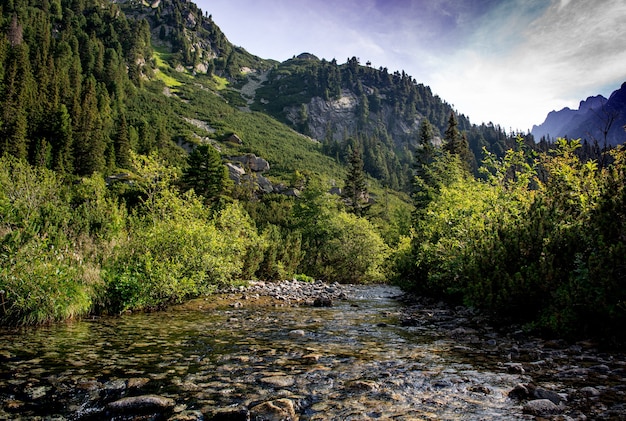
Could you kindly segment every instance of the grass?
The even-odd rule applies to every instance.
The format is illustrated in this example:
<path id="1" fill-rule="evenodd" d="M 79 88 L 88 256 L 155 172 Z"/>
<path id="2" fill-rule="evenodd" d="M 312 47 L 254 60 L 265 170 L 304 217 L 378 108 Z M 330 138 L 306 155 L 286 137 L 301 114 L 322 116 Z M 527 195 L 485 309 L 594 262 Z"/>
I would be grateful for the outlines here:
<path id="1" fill-rule="evenodd" d="M 172 70 L 170 65 L 168 64 L 168 60 L 171 58 L 172 54 L 162 47 L 155 47 L 154 50 L 154 54 L 153 54 L 157 67 L 156 77 L 165 83 L 167 87 L 171 88 L 175 88 L 183 85 L 183 83 L 175 78 L 169 74 Z"/>

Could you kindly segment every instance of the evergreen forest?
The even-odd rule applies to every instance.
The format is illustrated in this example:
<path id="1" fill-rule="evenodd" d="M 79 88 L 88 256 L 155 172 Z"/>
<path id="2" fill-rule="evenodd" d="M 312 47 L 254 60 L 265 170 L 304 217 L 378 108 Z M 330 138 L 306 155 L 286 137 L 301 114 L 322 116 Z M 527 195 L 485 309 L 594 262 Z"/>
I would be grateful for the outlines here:
<path id="1" fill-rule="evenodd" d="M 626 148 L 599 150 L 578 139 L 536 140 L 528 133 L 509 133 L 493 123 L 476 125 L 406 73 L 363 65 L 354 56 L 343 64 L 304 54 L 281 63 L 256 57 L 230 43 L 211 18 L 192 3 L 179 0 L 109 2 L 105 0 L 0 0 L 0 323 L 4 325 L 34 325 L 98 314 L 158 309 L 250 280 L 317 279 L 347 283 L 393 282 L 414 293 L 479 308 L 505 323 L 518 323 L 528 330 L 566 338 L 596 337 L 613 346 L 625 343 L 626 301 Z M 231 172 L 237 157 L 255 155 L 271 164 L 262 176 L 243 166 L 246 176 L 234 181 Z M 342 98 L 350 98 L 350 118 L 339 121 L 319 110 Z M 275 188 L 262 190 L 262 177 Z"/>

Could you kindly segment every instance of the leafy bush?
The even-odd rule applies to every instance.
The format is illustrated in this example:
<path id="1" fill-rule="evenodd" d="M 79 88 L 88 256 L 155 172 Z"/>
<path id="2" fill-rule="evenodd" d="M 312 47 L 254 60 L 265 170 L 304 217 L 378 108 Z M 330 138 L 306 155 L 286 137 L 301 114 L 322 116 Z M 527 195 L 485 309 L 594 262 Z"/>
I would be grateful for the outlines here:
<path id="1" fill-rule="evenodd" d="M 423 201 L 416 220 L 412 251 L 415 264 L 411 287 L 422 292 L 451 297 L 495 312 L 502 319 L 526 322 L 529 326 L 565 336 L 589 335 L 602 337 L 615 343 L 626 340 L 621 326 L 626 320 L 626 282 L 623 259 L 626 248 L 624 200 L 626 151 L 623 147 L 613 152 L 613 164 L 600 170 L 594 161 L 581 162 L 575 153 L 581 142 L 560 139 L 553 153 L 532 157 L 521 148 L 510 151 L 500 160 L 488 155 L 486 162 L 487 181 L 476 180 L 472 177 L 456 177 L 439 184 L 430 201 Z M 405 254 L 397 263 L 406 266 Z"/>

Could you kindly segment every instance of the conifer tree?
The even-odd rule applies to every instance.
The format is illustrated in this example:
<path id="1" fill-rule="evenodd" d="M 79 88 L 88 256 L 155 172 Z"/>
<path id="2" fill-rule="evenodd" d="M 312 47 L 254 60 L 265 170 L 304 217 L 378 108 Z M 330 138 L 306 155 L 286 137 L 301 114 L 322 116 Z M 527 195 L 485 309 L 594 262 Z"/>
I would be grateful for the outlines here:
<path id="1" fill-rule="evenodd" d="M 51 133 L 50 139 L 52 146 L 53 157 L 52 168 L 57 171 L 69 173 L 73 173 L 73 139 L 71 118 L 65 104 L 61 104 L 56 112 Z"/>
<path id="2" fill-rule="evenodd" d="M 74 148 L 75 158 L 75 166 L 76 172 L 80 175 L 90 175 L 94 172 L 100 172 L 104 170 L 106 162 L 105 157 L 106 144 L 102 127 L 102 122 L 100 117 L 98 108 L 95 77 L 91 76 L 85 82 L 83 98 L 81 104 L 81 110 L 78 117 Z"/>
<path id="3" fill-rule="evenodd" d="M 345 181 L 343 195 L 347 201 L 347 206 L 349 211 L 359 216 L 364 214 L 368 206 L 368 201 L 369 197 L 365 175 L 363 168 L 363 161 L 359 150 L 356 146 L 352 150 L 349 157 L 349 168 L 347 177 Z"/>
<path id="4" fill-rule="evenodd" d="M 225 190 L 228 180 L 228 173 L 219 153 L 212 145 L 204 144 L 196 147 L 190 154 L 187 161 L 189 165 L 183 176 L 183 183 L 189 188 L 193 188 L 196 193 L 204 197 L 209 201 L 217 199 Z"/>
<path id="5" fill-rule="evenodd" d="M 3 96 L 0 100 L 2 105 L 0 117 L 3 123 L 1 130 L 0 154 L 7 153 L 21 159 L 26 159 L 28 155 L 28 141 L 27 137 L 28 127 L 28 110 L 34 85 L 28 54 L 28 46 L 16 36 L 20 43 L 9 47 L 5 72 Z"/>
<path id="6" fill-rule="evenodd" d="M 454 113 L 452 111 L 448 120 L 448 126 L 444 134 L 444 142 L 443 149 L 453 155 L 457 155 L 459 158 L 464 169 L 469 170 L 472 168 L 473 156 L 469 148 L 469 144 L 466 135 L 462 134 L 461 133 L 458 128 L 458 122 Z"/>
<path id="7" fill-rule="evenodd" d="M 130 152 L 131 148 L 127 121 L 123 112 L 119 111 L 118 123 L 117 128 L 117 132 L 114 139 L 115 155 L 116 166 L 120 168 L 129 168 L 130 164 Z"/>

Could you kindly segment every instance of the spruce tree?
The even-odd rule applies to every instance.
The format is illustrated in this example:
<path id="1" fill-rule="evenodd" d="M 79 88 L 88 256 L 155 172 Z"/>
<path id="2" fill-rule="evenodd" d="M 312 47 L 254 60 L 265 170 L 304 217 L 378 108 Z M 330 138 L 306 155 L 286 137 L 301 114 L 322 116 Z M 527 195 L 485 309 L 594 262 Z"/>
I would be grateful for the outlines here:
<path id="1" fill-rule="evenodd" d="M 123 112 L 119 111 L 117 132 L 114 139 L 115 155 L 116 166 L 120 168 L 130 168 L 130 152 L 131 148 L 127 121 Z"/>
<path id="2" fill-rule="evenodd" d="M 0 155 L 6 153 L 21 159 L 27 159 L 29 146 L 27 137 L 28 131 L 28 109 L 31 102 L 34 89 L 34 83 L 30 66 L 28 46 L 19 39 L 20 43 L 9 47 L 5 72 L 3 97 L 0 101 L 2 108 L 0 119 L 3 123 L 0 133 L 1 138 L 0 145 Z"/>
<path id="3" fill-rule="evenodd" d="M 347 177 L 345 181 L 343 195 L 347 201 L 347 206 L 349 211 L 361 217 L 365 212 L 368 206 L 368 201 L 369 197 L 365 175 L 363 168 L 363 162 L 358 147 L 355 147 L 351 152 L 349 158 L 349 168 Z"/>
<path id="4" fill-rule="evenodd" d="M 461 133 L 458 128 L 458 122 L 454 113 L 452 111 L 448 120 L 448 125 L 444 135 L 444 142 L 443 149 L 453 155 L 458 156 L 464 169 L 470 171 L 474 160 L 473 155 L 470 150 L 468 141 L 466 135 Z"/>
<path id="5" fill-rule="evenodd" d="M 184 174 L 183 181 L 186 187 L 193 188 L 196 193 L 202 196 L 208 201 L 213 201 L 218 198 L 225 190 L 228 180 L 227 168 L 223 165 L 221 157 L 218 151 L 212 145 L 204 144 L 198 146 L 190 154 L 187 161 L 189 165 Z"/>
<path id="6" fill-rule="evenodd" d="M 76 172 L 80 175 L 90 175 L 94 172 L 102 172 L 105 168 L 106 161 L 105 158 L 106 142 L 102 128 L 102 121 L 99 114 L 96 90 L 96 82 L 92 75 L 86 80 L 81 105 L 81 110 L 78 117 L 75 134 L 74 152 L 75 156 L 75 166 Z"/>
<path id="7" fill-rule="evenodd" d="M 433 182 L 429 165 L 433 162 L 435 151 L 433 143 L 434 135 L 433 127 L 428 119 L 424 118 L 420 124 L 419 133 L 419 144 L 415 153 L 415 160 L 414 164 L 415 176 L 413 181 L 414 199 L 414 203 L 417 210 L 425 208 L 432 199 L 432 192 Z"/>

